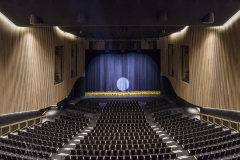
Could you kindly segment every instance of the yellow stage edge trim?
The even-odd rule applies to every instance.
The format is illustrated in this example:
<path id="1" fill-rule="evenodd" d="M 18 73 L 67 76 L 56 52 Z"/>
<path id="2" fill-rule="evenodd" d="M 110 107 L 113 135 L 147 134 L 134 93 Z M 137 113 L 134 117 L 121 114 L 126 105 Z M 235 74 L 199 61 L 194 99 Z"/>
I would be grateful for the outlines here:
<path id="1" fill-rule="evenodd" d="M 117 91 L 111 91 L 113 92 L 109 91 L 111 92 L 107 91 L 109 92 L 85 92 L 85 95 L 102 95 L 106 96 L 113 95 L 121 96 L 130 95 L 153 95 L 160 94 L 160 91 L 125 91 L 121 92 Z"/>

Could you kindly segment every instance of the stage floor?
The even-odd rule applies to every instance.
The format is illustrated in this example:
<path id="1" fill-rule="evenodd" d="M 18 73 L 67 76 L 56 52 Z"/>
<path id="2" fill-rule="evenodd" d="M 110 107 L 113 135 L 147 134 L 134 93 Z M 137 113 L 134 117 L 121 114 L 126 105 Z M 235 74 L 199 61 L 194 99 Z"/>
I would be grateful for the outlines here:
<path id="1" fill-rule="evenodd" d="M 168 98 L 163 95 L 157 94 L 155 95 L 152 94 L 148 95 L 126 95 L 122 96 L 110 95 L 105 96 L 103 95 L 87 96 L 81 97 L 75 99 L 70 102 L 71 104 L 75 104 L 81 101 L 82 102 L 87 102 L 92 101 L 102 103 L 100 102 L 104 103 L 108 101 L 137 101 L 141 102 L 156 101 L 162 99 L 162 98 L 166 99 Z"/>

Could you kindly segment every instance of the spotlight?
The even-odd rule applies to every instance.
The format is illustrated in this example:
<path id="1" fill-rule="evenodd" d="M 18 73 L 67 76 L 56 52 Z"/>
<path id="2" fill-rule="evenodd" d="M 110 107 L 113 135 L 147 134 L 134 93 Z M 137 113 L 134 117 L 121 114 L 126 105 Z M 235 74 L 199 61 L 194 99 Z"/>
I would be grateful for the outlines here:
<path id="1" fill-rule="evenodd" d="M 157 41 L 154 40 L 153 43 L 153 52 L 157 52 Z"/>
<path id="2" fill-rule="evenodd" d="M 137 41 L 137 52 L 141 52 L 141 41 Z"/>
<path id="3" fill-rule="evenodd" d="M 82 12 L 81 11 L 78 15 L 77 22 L 81 23 L 85 23 L 88 22 L 88 17 L 86 13 Z"/>
<path id="4" fill-rule="evenodd" d="M 125 41 L 121 41 L 123 42 L 120 42 L 120 48 L 122 53 L 126 52 L 125 51 Z"/>
<path id="5" fill-rule="evenodd" d="M 126 33 L 128 31 L 128 27 L 120 27 L 119 29 L 121 33 Z"/>
<path id="6" fill-rule="evenodd" d="M 93 52 L 93 41 L 89 41 L 89 52 Z"/>
<path id="7" fill-rule="evenodd" d="M 167 15 L 167 14 L 166 10 L 161 10 L 157 15 L 157 19 L 160 20 L 164 21 L 168 20 Z"/>
<path id="8" fill-rule="evenodd" d="M 105 41 L 105 52 L 108 53 L 109 51 L 109 46 L 110 42 L 109 41 Z"/>
<path id="9" fill-rule="evenodd" d="M 208 14 L 203 17 L 202 20 L 203 23 L 214 23 L 214 13 L 212 12 Z"/>
<path id="10" fill-rule="evenodd" d="M 33 14 L 31 14 L 30 17 L 30 24 L 33 25 L 39 25 L 43 23 L 43 20 L 39 17 Z"/>

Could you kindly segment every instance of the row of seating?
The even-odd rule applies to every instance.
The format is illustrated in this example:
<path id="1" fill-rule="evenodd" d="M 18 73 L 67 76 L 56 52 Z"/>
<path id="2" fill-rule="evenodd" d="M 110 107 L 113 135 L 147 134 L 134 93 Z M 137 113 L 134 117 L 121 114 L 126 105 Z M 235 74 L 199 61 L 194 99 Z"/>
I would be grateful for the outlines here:
<path id="1" fill-rule="evenodd" d="M 180 113 L 175 113 L 177 114 L 165 115 L 159 115 L 154 117 L 154 120 L 156 121 L 165 120 L 163 119 L 175 118 L 180 117 L 184 114 Z"/>
<path id="2" fill-rule="evenodd" d="M 173 111 L 171 110 L 167 110 L 163 111 L 160 111 L 152 113 L 152 117 L 163 115 L 168 115 Z"/>
<path id="3" fill-rule="evenodd" d="M 195 156 L 195 159 L 205 160 L 206 159 L 228 159 L 228 157 L 235 158 L 234 156 L 240 152 L 239 146 L 240 142 L 239 133 L 235 134 L 232 134 L 231 130 L 211 124 L 211 123 L 196 119 L 191 119 L 184 117 L 165 117 L 168 119 L 162 120 L 157 118 L 157 123 L 168 133 L 180 144 L 182 144 L 183 149 L 188 149 L 189 154 Z M 160 117 L 156 114 L 154 114 L 153 117 Z"/>
<path id="4" fill-rule="evenodd" d="M 53 141 L 63 143 L 68 143 L 70 139 L 68 138 L 58 137 L 54 136 L 50 136 L 39 134 L 32 133 L 20 131 L 18 131 L 18 135 L 31 138 L 39 139 L 43 139 L 47 141 Z"/>
<path id="5" fill-rule="evenodd" d="M 88 108 L 85 106 L 78 106 L 76 105 L 75 104 L 74 109 L 85 112 L 96 113 L 98 109 Z"/>
<path id="6" fill-rule="evenodd" d="M 85 122 L 89 123 L 90 121 L 90 119 L 83 117 L 75 117 L 64 115 L 60 115 L 60 118 L 65 120 L 72 121 Z"/>
<path id="7" fill-rule="evenodd" d="M 35 126 L 34 130 L 35 129 L 40 130 L 46 130 L 46 131 L 50 129 L 62 130 L 64 131 L 75 132 L 77 133 L 82 130 L 78 128 L 73 127 L 75 128 L 60 126 L 52 124 L 43 124 L 40 126 Z"/>
<path id="8" fill-rule="evenodd" d="M 204 160 L 208 159 L 206 160 L 217 159 L 227 159 L 236 160 L 240 160 L 240 154 L 239 156 L 240 150 L 239 145 L 238 147 L 234 147 L 230 149 L 224 150 L 218 150 L 214 152 L 207 152 L 203 154 L 199 154 L 194 156 L 196 160 Z"/>
<path id="9" fill-rule="evenodd" d="M 155 135 L 152 133 L 146 132 L 146 134 L 143 133 L 133 133 L 136 134 L 140 134 L 136 136 L 84 136 L 84 140 L 142 140 L 151 138 L 154 139 L 162 139 L 157 135 Z M 148 136 L 147 133 L 149 134 Z"/>
<path id="10" fill-rule="evenodd" d="M 10 139 L 16 140 L 24 142 L 33 144 L 42 145 L 53 147 L 61 147 L 65 144 L 64 143 L 56 141 L 49 140 L 45 140 L 34 138 L 22 136 L 19 135 L 9 134 L 8 137 Z"/>
<path id="11" fill-rule="evenodd" d="M 164 121 L 165 122 L 159 121 L 158 122 L 159 124 L 164 130 L 173 135 L 175 135 L 175 133 L 183 132 L 184 131 L 191 130 L 195 128 L 204 127 L 209 126 L 209 125 L 209 124 L 196 119 L 181 119 L 174 117 L 171 118 L 173 119 L 175 118 L 179 120 L 175 122 L 164 123 L 166 122 Z M 211 127 L 204 128 L 206 129 L 211 130 L 215 127 L 213 125 L 213 128 L 211 124 L 210 124 Z M 222 130 L 222 128 L 217 128 L 216 131 L 218 131 Z M 189 134 L 189 133 L 190 132 L 186 133 Z"/>
<path id="12" fill-rule="evenodd" d="M 182 123 L 187 120 L 191 121 L 195 121 L 196 119 L 197 118 L 189 119 L 189 117 L 176 117 L 173 119 L 168 119 L 162 120 L 160 121 L 162 122 L 157 124 L 163 128 L 165 127 L 163 126 L 172 126 L 172 123 L 177 122 Z M 153 112 L 156 113 L 158 112 Z"/>
<path id="13" fill-rule="evenodd" d="M 232 149 L 230 148 L 234 147 L 235 147 L 235 146 L 240 144 L 239 142 L 234 141 L 230 142 L 225 142 L 216 144 L 209 146 L 194 146 L 197 148 L 194 148 L 190 146 L 188 146 L 194 149 L 188 149 L 189 154 L 191 155 L 200 154 L 208 152 L 213 152 L 219 150 L 225 150 L 223 149 L 229 150 L 228 148 Z M 240 146 L 236 146 L 238 147 L 236 151 L 238 151 L 237 154 L 238 152 L 239 154 Z M 234 154 L 233 152 L 232 154 Z"/>
<path id="14" fill-rule="evenodd" d="M 127 133 L 125 132 L 129 133 L 133 133 L 133 137 L 135 134 L 136 136 L 139 135 L 144 134 L 142 133 L 146 132 L 146 135 L 150 135 L 154 133 L 154 132 L 153 130 L 148 128 L 144 129 L 111 129 L 113 130 L 109 129 L 105 129 L 105 130 L 103 128 L 101 129 L 96 129 L 91 133 L 103 133 L 102 131 L 104 130 L 105 131 L 104 133 L 114 133 L 112 132 L 117 133 Z M 131 137 L 131 134 L 130 135 Z"/>
<path id="15" fill-rule="evenodd" d="M 162 101 L 158 101 L 150 102 L 146 103 L 146 107 L 150 113 L 154 112 L 158 112 L 165 109 L 170 109 L 171 106 L 170 103 L 165 100 L 160 100 Z"/>
<path id="16" fill-rule="evenodd" d="M 77 106 L 87 108 L 95 109 L 99 109 L 100 106 L 99 103 L 89 102 L 85 104 L 85 103 L 80 102 L 76 104 Z"/>
<path id="17" fill-rule="evenodd" d="M 105 108 L 106 107 L 112 107 L 125 106 L 123 107 L 132 106 L 139 106 L 139 103 L 136 101 L 129 101 L 121 102 L 123 101 L 120 101 L 116 102 L 106 102 Z"/>
<path id="18" fill-rule="evenodd" d="M 69 134 L 74 135 L 78 134 L 79 131 L 75 131 L 69 130 L 58 129 L 47 127 L 42 127 L 38 126 L 34 128 L 34 130 L 45 131 L 57 133 L 67 134 L 68 135 Z"/>
<path id="19" fill-rule="evenodd" d="M 121 115 L 128 116 L 141 115 L 145 115 L 145 113 L 143 112 L 124 112 L 124 114 L 120 112 L 121 113 L 117 112 L 107 112 L 103 111 L 99 114 L 102 116 L 123 116 Z"/>
<path id="20" fill-rule="evenodd" d="M 94 104 L 90 103 L 86 104 L 80 102 L 80 103 L 77 104 L 73 107 L 77 110 L 81 110 L 79 111 L 87 112 L 96 113 L 100 106 L 99 104 Z"/>
<path id="21" fill-rule="evenodd" d="M 54 122 L 48 122 L 35 125 L 18 131 L 14 133 L 10 133 L 6 135 L 6 138 L 1 138 L 0 144 L 1 148 L 0 147 L 1 153 L 1 158 L 21 159 L 50 159 L 52 154 L 58 152 L 59 148 L 63 147 L 64 144 L 69 142 L 69 140 L 73 138 L 74 135 L 78 133 L 80 129 L 72 126 L 76 124 L 82 129 L 85 127 L 82 125 L 87 125 L 87 123 L 80 123 L 76 120 L 77 121 L 69 120 L 62 120 L 67 123 L 61 123 L 61 117 L 58 122 L 57 118 Z M 68 112 L 72 115 L 73 113 Z M 69 124 L 69 126 L 66 125 Z"/>
<path id="22" fill-rule="evenodd" d="M 66 114 L 67 116 L 78 117 L 82 118 L 86 117 L 86 114 L 81 113 L 71 112 L 67 111 Z"/>
<path id="23" fill-rule="evenodd" d="M 95 121 L 98 123 L 115 123 L 113 124 L 118 123 L 146 123 L 147 122 L 146 119 L 141 120 L 135 119 L 99 119 Z"/>
<path id="24" fill-rule="evenodd" d="M 162 139 L 156 138 L 152 139 L 151 137 L 151 139 L 147 138 L 149 139 L 145 139 L 129 140 L 80 140 L 80 144 L 111 144 L 115 145 L 117 144 L 121 145 L 132 144 L 148 144 L 161 142 L 161 143 L 163 142 Z"/>
<path id="25" fill-rule="evenodd" d="M 200 132 L 206 130 L 214 129 L 216 127 L 213 125 L 210 125 L 206 126 L 199 126 L 195 128 L 185 129 L 186 130 L 182 129 L 184 130 L 180 129 L 179 131 L 171 132 L 170 134 L 172 137 L 177 136 L 184 135 L 192 133 Z"/>
<path id="26" fill-rule="evenodd" d="M 105 129 L 108 132 L 101 132 L 104 130 L 103 128 L 101 129 L 96 129 L 92 132 L 87 134 L 90 136 L 104 136 L 102 137 L 109 136 L 122 137 L 126 136 L 124 137 L 137 136 L 145 136 L 150 135 L 150 136 L 154 134 L 154 131 L 151 129 L 131 129 L 133 130 L 129 129 L 113 129 L 114 132 L 111 132 L 111 129 Z M 142 137 L 141 139 L 143 139 Z"/>
<path id="27" fill-rule="evenodd" d="M 28 156 L 32 157 L 39 158 L 49 159 L 51 157 L 51 153 L 40 151 L 34 151 L 30 148 L 31 149 L 24 149 L 16 148 L 12 146 L 0 146 L 0 150 L 4 152 L 13 153 L 11 154 L 18 155 L 20 159 L 21 156 Z"/>
<path id="28" fill-rule="evenodd" d="M 113 106 L 115 107 L 109 106 L 105 106 L 104 109 L 109 110 L 122 110 L 129 109 L 136 110 L 140 110 L 143 108 L 141 106 L 137 105 L 135 106 Z"/>
<path id="29" fill-rule="evenodd" d="M 147 107 L 149 112 L 151 113 L 160 111 L 166 109 L 170 109 L 171 107 L 171 105 L 169 104 L 161 105 L 157 104 L 157 105 L 151 107 Z"/>
<path id="30" fill-rule="evenodd" d="M 88 144 L 89 145 L 84 144 L 76 145 L 76 149 L 89 150 L 123 150 L 140 149 L 149 149 L 164 148 L 165 150 L 166 144 L 167 143 L 155 142 L 157 143 L 145 144 L 128 144 L 122 145 L 124 144 L 120 145 L 106 144 L 99 144 L 101 145 L 94 144 L 96 145 Z M 169 150 L 170 151 L 166 153 L 172 152 L 171 151 L 171 148 L 168 148 Z"/>
<path id="31" fill-rule="evenodd" d="M 43 123 L 42 122 L 41 127 L 49 128 L 62 129 L 66 130 L 81 131 L 83 128 L 84 130 L 84 128 L 83 124 L 79 126 L 80 125 L 65 124 L 61 124 L 58 122 L 51 122 L 49 123 Z"/>
<path id="32" fill-rule="evenodd" d="M 55 123 L 59 123 L 63 126 L 68 125 L 75 125 L 76 127 L 80 127 L 83 126 L 85 127 L 89 124 L 86 122 L 80 122 L 76 121 L 72 120 L 74 121 L 59 119 L 55 119 Z"/>
<path id="33" fill-rule="evenodd" d="M 64 156 L 65 160 L 157 160 L 170 159 L 174 159 L 178 156 L 177 155 L 176 153 L 171 153 L 167 154 L 158 154 L 142 155 L 134 155 L 118 156 L 98 156 L 82 155 L 74 155 Z"/>
<path id="34" fill-rule="evenodd" d="M 27 129 L 27 133 L 31 133 L 43 135 L 52 136 L 66 138 L 72 139 L 74 135 L 70 134 L 64 134 L 55 132 L 51 132 L 42 130 L 32 129 L 27 128 L 26 131 Z"/>
<path id="35" fill-rule="evenodd" d="M 123 156 L 133 155 L 147 157 L 151 155 L 154 157 L 158 158 L 158 155 L 163 158 L 165 153 L 167 154 L 166 158 L 171 158 L 169 155 L 173 154 L 171 148 L 167 146 L 151 127 L 147 121 L 145 114 L 142 107 L 137 103 L 127 103 L 116 103 L 117 105 L 113 103 L 108 103 L 103 109 L 98 120 L 96 120 L 96 125 L 80 142 L 76 145 L 76 149 L 72 150 L 70 154 L 75 155 L 80 155 L 84 156 L 91 155 L 98 156 L 100 155 L 105 157 L 107 156 L 111 156 L 111 160 L 114 156 L 118 157 Z M 176 154 L 174 154 L 174 155 L 176 158 Z"/>
<path id="36" fill-rule="evenodd" d="M 194 123 L 191 125 L 186 126 L 179 124 L 182 125 L 177 128 L 168 127 L 164 127 L 164 128 L 167 132 L 167 133 L 171 134 L 169 133 L 181 133 L 185 131 L 185 132 L 189 131 L 190 132 L 195 132 L 193 131 L 198 130 L 200 131 L 204 129 L 211 129 L 215 128 L 215 125 L 209 125 L 206 123 Z"/>
<path id="37" fill-rule="evenodd" d="M 195 125 L 201 124 L 203 126 L 210 125 L 207 123 L 205 123 L 197 119 L 189 119 L 185 120 L 179 119 L 179 122 L 171 122 L 167 124 L 166 123 L 158 122 L 162 125 L 159 125 L 166 130 L 177 129 L 184 127 L 187 129 L 188 128 L 190 128 Z M 177 117 L 171 117 L 174 118 L 179 118 Z"/>
<path id="38" fill-rule="evenodd" d="M 10 146 L 14 146 L 14 147 L 26 149 L 26 148 L 30 148 L 30 147 L 34 149 L 34 150 L 47 152 L 50 153 L 57 153 L 58 149 L 58 148 L 46 146 L 44 145 L 38 145 L 24 142 L 10 139 L 4 138 L 0 138 L 0 143 L 1 141 L 2 145 Z"/>
<path id="39" fill-rule="evenodd" d="M 88 105 L 93 106 L 100 106 L 100 104 L 96 102 L 88 102 Z"/>
<path id="40" fill-rule="evenodd" d="M 130 113 L 135 112 L 135 115 L 144 115 L 144 112 L 142 112 L 138 109 L 121 109 L 117 110 L 113 109 L 108 109 L 110 110 L 102 110 L 102 113 L 110 113 L 108 112 L 122 113 L 124 115 L 126 113 Z"/>
<path id="41" fill-rule="evenodd" d="M 94 129 L 98 129 L 96 130 L 100 129 L 109 130 L 115 129 L 122 130 L 127 129 L 125 130 L 138 129 L 149 129 L 154 130 L 150 127 L 152 126 L 132 126 L 134 127 L 128 126 L 118 126 L 114 125 L 116 126 L 108 126 L 102 127 L 96 126 L 92 128 Z"/>
<path id="42" fill-rule="evenodd" d="M 214 137 L 211 139 L 203 139 L 202 137 L 198 138 L 199 137 L 195 138 L 189 139 L 183 141 L 183 140 L 177 142 L 180 144 L 182 144 L 183 148 L 187 147 L 185 145 L 199 143 L 203 143 L 204 146 L 205 144 L 205 146 L 214 144 L 223 142 L 227 141 L 231 141 L 236 139 L 240 137 L 239 134 L 240 133 L 234 133 L 236 134 L 231 134 L 218 137 Z M 187 149 L 189 148 L 185 148 Z"/>
<path id="43" fill-rule="evenodd" d="M 135 127 L 140 126 L 149 127 L 150 126 L 148 122 L 144 123 L 96 123 L 96 127 Z"/>
<path id="44" fill-rule="evenodd" d="M 222 137 L 220 136 L 231 134 L 231 130 L 219 131 L 219 129 L 215 128 L 212 130 L 208 130 L 195 133 L 186 135 L 177 136 L 173 137 L 175 140 L 187 139 L 195 137 L 195 138 L 200 137 L 201 137 L 205 136 L 207 141 L 207 139 L 210 139 L 214 137 Z"/>
<path id="45" fill-rule="evenodd" d="M 161 101 L 156 101 L 146 102 L 146 106 L 148 109 L 152 107 L 152 106 L 159 105 L 164 105 L 170 103 L 163 99 L 159 100 Z"/>
<path id="46" fill-rule="evenodd" d="M 125 116 L 126 115 L 122 116 L 118 115 L 120 116 L 110 116 L 100 115 L 98 119 L 102 120 L 103 119 L 146 119 L 146 116 L 141 115 L 139 116 L 137 115 Z"/>
<path id="47" fill-rule="evenodd" d="M 71 150 L 70 153 L 72 155 L 100 155 L 105 156 L 103 155 L 113 156 L 134 155 L 139 155 L 156 154 L 162 154 L 169 153 L 171 152 L 171 148 L 150 148 L 148 149 L 135 149 L 117 150 L 112 149 L 110 150 L 105 149 L 103 150 L 87 150 L 81 149 Z"/>

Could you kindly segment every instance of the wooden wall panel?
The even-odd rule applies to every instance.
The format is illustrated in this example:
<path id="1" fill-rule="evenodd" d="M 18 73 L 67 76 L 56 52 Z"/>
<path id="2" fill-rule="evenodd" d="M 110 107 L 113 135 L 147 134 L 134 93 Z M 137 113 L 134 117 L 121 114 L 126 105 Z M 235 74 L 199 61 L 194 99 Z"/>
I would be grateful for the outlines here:
<path id="1" fill-rule="evenodd" d="M 158 45 L 162 52 L 161 59 L 162 71 L 162 75 L 168 77 L 172 84 L 177 95 L 189 102 L 199 106 L 223 109 L 236 110 L 240 110 L 239 103 L 240 105 L 240 92 L 239 88 L 240 84 L 240 42 L 240 15 L 236 15 L 235 19 L 219 27 L 187 27 L 180 32 L 173 34 L 168 37 L 162 38 L 158 41 Z M 190 67 L 190 83 L 186 83 L 181 80 L 181 62 L 180 45 L 189 45 L 190 61 L 189 59 Z M 174 77 L 168 76 L 167 59 L 167 44 L 174 44 L 175 60 L 174 67 L 175 73 Z"/>
<path id="2" fill-rule="evenodd" d="M 73 85 L 78 78 L 84 76 L 85 64 L 84 66 L 85 56 L 85 39 L 79 38 L 67 33 L 63 32 L 56 27 L 32 28 L 18 27 L 10 23 L 4 16 L 0 15 L 0 76 L 1 74 L 0 83 L 0 101 L 1 105 L 0 110 L 0 114 L 4 114 L 9 113 L 33 110 L 44 108 L 56 103 L 65 98 L 71 90 Z M 64 55 L 63 82 L 54 86 L 54 52 L 55 46 L 64 46 Z M 72 44 L 77 44 L 79 49 L 78 54 L 78 68 L 77 77 L 71 78 L 70 60 Z"/>

